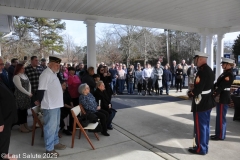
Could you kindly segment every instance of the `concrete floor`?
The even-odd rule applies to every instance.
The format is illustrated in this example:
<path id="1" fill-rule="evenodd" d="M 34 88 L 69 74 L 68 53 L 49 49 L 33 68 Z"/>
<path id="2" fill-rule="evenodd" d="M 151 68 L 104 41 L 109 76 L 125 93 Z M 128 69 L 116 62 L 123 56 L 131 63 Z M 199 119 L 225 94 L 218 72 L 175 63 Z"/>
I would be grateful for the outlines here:
<path id="1" fill-rule="evenodd" d="M 88 134 L 96 149 L 92 151 L 91 147 L 83 135 L 80 140 L 76 136 L 74 148 L 70 148 L 71 144 L 71 136 L 63 136 L 60 140 L 61 143 L 67 145 L 66 149 L 62 151 L 59 151 L 60 156 L 58 159 L 63 160 L 68 159 L 101 160 L 106 159 L 123 160 L 154 160 L 171 159 L 194 160 L 226 160 L 224 159 L 238 160 L 240 155 L 239 153 L 240 145 L 240 121 L 232 121 L 234 109 L 230 108 L 228 109 L 227 120 L 227 138 L 223 141 L 209 141 L 209 153 L 205 156 L 189 154 L 187 150 L 189 146 L 191 148 L 193 142 L 192 138 L 193 128 L 192 114 L 190 111 L 190 100 L 185 100 L 175 97 L 182 96 L 186 93 L 186 88 L 182 92 L 175 93 L 175 90 L 170 90 L 170 95 L 155 96 L 127 95 L 116 96 L 112 99 L 113 103 L 113 107 L 116 107 L 118 111 L 114 120 L 114 130 L 109 131 L 111 137 L 105 137 L 100 134 L 100 141 L 97 140 L 92 133 L 88 133 Z M 23 156 L 32 154 L 31 159 L 43 159 L 43 153 L 45 152 L 43 139 L 40 135 L 40 129 L 36 130 L 35 144 L 31 147 L 31 133 L 20 133 L 17 126 L 14 126 L 12 132 L 10 148 L 10 152 L 22 157 L 18 159 L 24 159 Z M 211 114 L 211 134 L 213 134 L 214 130 L 216 114 L 215 107 Z M 29 124 L 32 123 L 31 116 L 29 114 Z M 34 158 L 37 154 L 38 158 Z"/>

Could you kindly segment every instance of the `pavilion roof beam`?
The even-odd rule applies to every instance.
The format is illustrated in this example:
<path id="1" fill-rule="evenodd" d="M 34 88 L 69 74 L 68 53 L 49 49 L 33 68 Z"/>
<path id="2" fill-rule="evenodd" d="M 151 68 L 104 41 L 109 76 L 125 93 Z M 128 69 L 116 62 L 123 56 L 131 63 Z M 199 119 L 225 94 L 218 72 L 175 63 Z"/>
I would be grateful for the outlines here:
<path id="1" fill-rule="evenodd" d="M 91 15 L 79 14 L 61 12 L 47 11 L 20 8 L 10 7 L 0 6 L 0 14 L 6 14 L 16 16 L 24 16 L 52 18 L 65 19 L 70 20 L 74 20 L 85 21 L 86 19 L 90 19 L 95 20 L 101 23 L 109 23 L 120 24 L 133 25 L 146 27 L 157 28 L 166 28 L 175 30 L 179 30 L 191 32 L 198 32 L 198 29 L 185 26 L 180 26 L 169 24 L 161 23 L 157 23 L 145 21 L 136 20 L 119 18 L 108 17 Z"/>

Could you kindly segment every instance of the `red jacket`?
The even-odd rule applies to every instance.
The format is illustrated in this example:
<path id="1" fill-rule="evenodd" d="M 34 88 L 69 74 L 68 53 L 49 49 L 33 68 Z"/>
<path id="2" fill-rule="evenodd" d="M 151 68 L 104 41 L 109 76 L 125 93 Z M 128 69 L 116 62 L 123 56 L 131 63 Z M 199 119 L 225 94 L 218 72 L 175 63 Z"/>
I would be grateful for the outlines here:
<path id="1" fill-rule="evenodd" d="M 68 91 L 72 99 L 73 98 L 78 98 L 79 96 L 78 89 L 79 85 L 80 87 L 81 81 L 78 76 L 74 75 L 74 76 L 69 75 L 68 80 Z"/>

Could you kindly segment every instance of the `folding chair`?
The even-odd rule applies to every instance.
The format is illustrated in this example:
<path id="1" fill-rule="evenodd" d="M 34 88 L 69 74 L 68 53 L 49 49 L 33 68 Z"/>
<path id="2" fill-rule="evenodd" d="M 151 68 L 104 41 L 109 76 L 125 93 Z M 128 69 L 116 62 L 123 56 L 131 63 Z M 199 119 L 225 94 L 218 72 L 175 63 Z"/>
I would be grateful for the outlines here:
<path id="1" fill-rule="evenodd" d="M 37 115 L 38 112 L 39 114 L 40 110 L 40 106 L 36 106 L 32 108 L 31 107 L 31 111 L 33 116 L 33 123 L 32 138 L 32 142 L 31 144 L 33 147 L 34 143 L 35 135 L 35 131 L 37 128 L 41 128 L 42 131 L 41 136 L 42 138 L 43 136 L 43 125 L 41 121 L 39 119 Z"/>
<path id="2" fill-rule="evenodd" d="M 88 126 L 83 128 L 79 121 L 77 117 L 78 114 L 81 114 L 81 110 L 82 111 L 82 115 L 87 113 L 79 107 L 81 106 L 78 105 L 71 109 L 71 112 L 74 119 L 73 129 L 72 136 L 72 143 L 71 148 L 75 147 L 74 146 L 74 141 L 76 130 L 77 129 L 79 129 L 79 134 L 78 138 L 80 139 L 81 135 L 81 131 L 83 133 L 90 145 L 91 145 L 92 149 L 95 149 L 91 141 L 85 131 L 86 130 L 91 129 L 91 130 L 96 128 L 98 126 L 98 122 L 94 123 L 89 123 Z M 97 134 L 98 133 L 94 133 L 94 134 L 99 141 L 99 138 Z M 76 128 L 77 125 L 80 128 Z"/>

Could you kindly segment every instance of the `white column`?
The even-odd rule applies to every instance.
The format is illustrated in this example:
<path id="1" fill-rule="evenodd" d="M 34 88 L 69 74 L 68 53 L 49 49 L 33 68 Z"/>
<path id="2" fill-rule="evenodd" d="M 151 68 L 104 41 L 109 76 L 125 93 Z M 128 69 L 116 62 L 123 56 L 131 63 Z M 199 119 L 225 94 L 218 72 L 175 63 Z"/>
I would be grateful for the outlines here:
<path id="1" fill-rule="evenodd" d="M 201 43 L 200 52 L 206 53 L 206 35 L 201 35 Z"/>
<path id="2" fill-rule="evenodd" d="M 213 70 L 213 59 L 214 61 L 213 56 L 213 35 L 208 35 L 207 38 L 207 50 L 206 48 L 207 52 L 206 52 L 209 56 L 207 62 L 207 63 Z"/>
<path id="3" fill-rule="evenodd" d="M 94 68 L 96 72 L 96 46 L 95 31 L 95 27 L 96 21 L 92 20 L 87 20 L 83 22 L 87 25 L 87 67 L 91 67 L 90 66 L 94 67 Z"/>
<path id="4" fill-rule="evenodd" d="M 224 34 L 218 34 L 217 37 L 217 46 L 216 61 L 216 76 L 215 80 L 216 79 L 221 75 L 223 71 L 221 65 L 220 66 L 221 58 L 222 57 L 223 57 L 224 40 Z"/>

